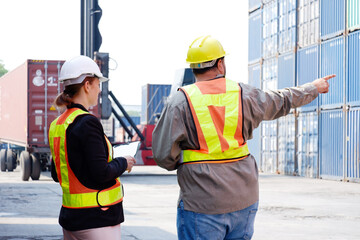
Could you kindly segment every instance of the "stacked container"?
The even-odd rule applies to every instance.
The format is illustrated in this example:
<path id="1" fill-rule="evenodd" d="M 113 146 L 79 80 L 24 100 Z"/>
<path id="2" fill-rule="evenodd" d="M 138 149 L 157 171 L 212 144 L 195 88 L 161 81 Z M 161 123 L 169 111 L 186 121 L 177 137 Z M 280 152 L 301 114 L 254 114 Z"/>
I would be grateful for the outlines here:
<path id="1" fill-rule="evenodd" d="M 263 0 L 261 5 L 256 1 L 249 1 L 250 10 L 249 19 L 253 19 L 256 13 L 258 18 L 261 11 L 262 25 L 262 47 L 260 60 L 249 57 L 249 74 L 254 71 L 255 63 L 261 68 L 260 75 L 261 82 L 260 86 L 263 90 L 290 87 L 295 85 L 299 86 L 324 76 L 336 73 L 336 78 L 329 80 L 330 89 L 328 94 L 321 95 L 312 102 L 293 111 L 287 116 L 271 122 L 262 123 L 261 140 L 261 158 L 259 166 L 262 171 L 275 172 L 286 174 L 296 173 L 301 176 L 315 178 L 337 179 L 353 181 L 360 181 L 360 133 L 359 129 L 360 107 L 360 0 Z M 253 34 L 249 48 L 249 53 L 260 55 L 258 51 L 254 51 L 256 41 Z M 253 76 L 249 84 L 255 84 Z"/>
<path id="2" fill-rule="evenodd" d="M 262 84 L 262 58 L 263 50 L 262 52 L 263 34 L 263 4 L 261 0 L 249 0 L 249 49 L 248 53 L 249 66 L 248 68 L 249 84 L 255 87 L 260 89 Z M 252 138 L 247 141 L 250 153 L 254 156 L 258 166 L 261 168 L 261 134 L 262 136 L 261 125 L 256 129 L 252 132 Z"/>
<path id="3" fill-rule="evenodd" d="M 142 103 L 141 120 L 141 124 L 151 124 L 149 125 L 155 124 L 160 116 L 161 113 L 164 106 L 165 106 L 165 102 L 170 93 L 171 87 L 171 85 L 163 84 L 147 84 L 142 87 Z"/>

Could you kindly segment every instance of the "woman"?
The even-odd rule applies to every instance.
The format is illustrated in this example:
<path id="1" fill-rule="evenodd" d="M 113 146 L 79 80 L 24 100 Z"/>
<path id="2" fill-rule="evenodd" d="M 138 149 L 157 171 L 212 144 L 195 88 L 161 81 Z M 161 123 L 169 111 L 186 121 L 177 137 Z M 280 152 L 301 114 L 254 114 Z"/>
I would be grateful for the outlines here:
<path id="1" fill-rule="evenodd" d="M 126 170 L 130 172 L 135 162 L 134 158 L 130 156 L 116 158 L 112 157 L 112 147 L 104 132 L 100 121 L 88 111 L 91 106 L 97 105 L 100 88 L 100 82 L 109 80 L 104 78 L 97 65 L 92 59 L 84 56 L 79 56 L 75 58 L 65 62 L 61 69 L 59 81 L 64 83 L 64 90 L 54 102 L 59 108 L 66 107 L 65 112 L 52 122 L 49 131 L 49 140 L 52 157 L 52 176 L 54 180 L 60 183 L 63 191 L 62 206 L 59 218 L 59 222 L 63 229 L 64 239 L 84 239 L 88 240 L 97 239 L 121 239 L 120 224 L 124 219 L 122 202 L 123 192 L 119 177 Z"/>

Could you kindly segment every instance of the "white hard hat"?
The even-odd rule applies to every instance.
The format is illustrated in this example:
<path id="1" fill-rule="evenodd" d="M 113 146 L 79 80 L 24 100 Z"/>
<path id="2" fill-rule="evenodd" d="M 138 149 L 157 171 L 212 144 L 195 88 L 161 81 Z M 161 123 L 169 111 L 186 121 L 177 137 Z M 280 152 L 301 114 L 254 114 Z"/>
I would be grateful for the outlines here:
<path id="1" fill-rule="evenodd" d="M 80 55 L 65 62 L 62 67 L 60 73 L 59 81 L 64 83 L 64 86 L 72 85 L 81 83 L 85 78 L 90 76 L 99 78 L 100 82 L 108 81 L 109 79 L 103 76 L 97 64 L 90 58 L 86 56 Z"/>

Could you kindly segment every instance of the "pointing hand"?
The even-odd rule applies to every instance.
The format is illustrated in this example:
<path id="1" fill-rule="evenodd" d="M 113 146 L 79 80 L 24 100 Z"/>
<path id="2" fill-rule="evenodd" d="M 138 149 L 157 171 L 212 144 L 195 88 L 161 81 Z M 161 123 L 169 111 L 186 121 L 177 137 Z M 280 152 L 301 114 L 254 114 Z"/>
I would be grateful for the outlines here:
<path id="1" fill-rule="evenodd" d="M 329 89 L 329 85 L 328 80 L 337 76 L 333 74 L 334 75 L 329 75 L 315 80 L 312 82 L 316 87 L 319 93 L 328 93 Z"/>

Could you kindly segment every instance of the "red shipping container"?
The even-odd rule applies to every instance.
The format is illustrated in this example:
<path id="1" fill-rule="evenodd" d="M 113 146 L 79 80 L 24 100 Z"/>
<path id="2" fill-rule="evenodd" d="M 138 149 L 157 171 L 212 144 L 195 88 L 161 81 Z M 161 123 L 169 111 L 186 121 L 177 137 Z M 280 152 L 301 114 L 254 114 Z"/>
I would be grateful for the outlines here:
<path id="1" fill-rule="evenodd" d="M 58 60 L 27 60 L 25 63 L 0 78 L 0 142 L 12 144 L 16 146 L 24 147 L 30 153 L 36 153 L 41 163 L 42 169 L 49 164 L 50 154 L 48 139 L 48 132 L 51 122 L 62 113 L 54 107 L 54 101 L 59 93 L 63 91 L 63 85 L 58 81 L 61 67 L 64 61 Z M 98 108 L 97 106 L 89 111 L 99 117 Z M 3 156 L 8 156 L 4 152 Z"/>

